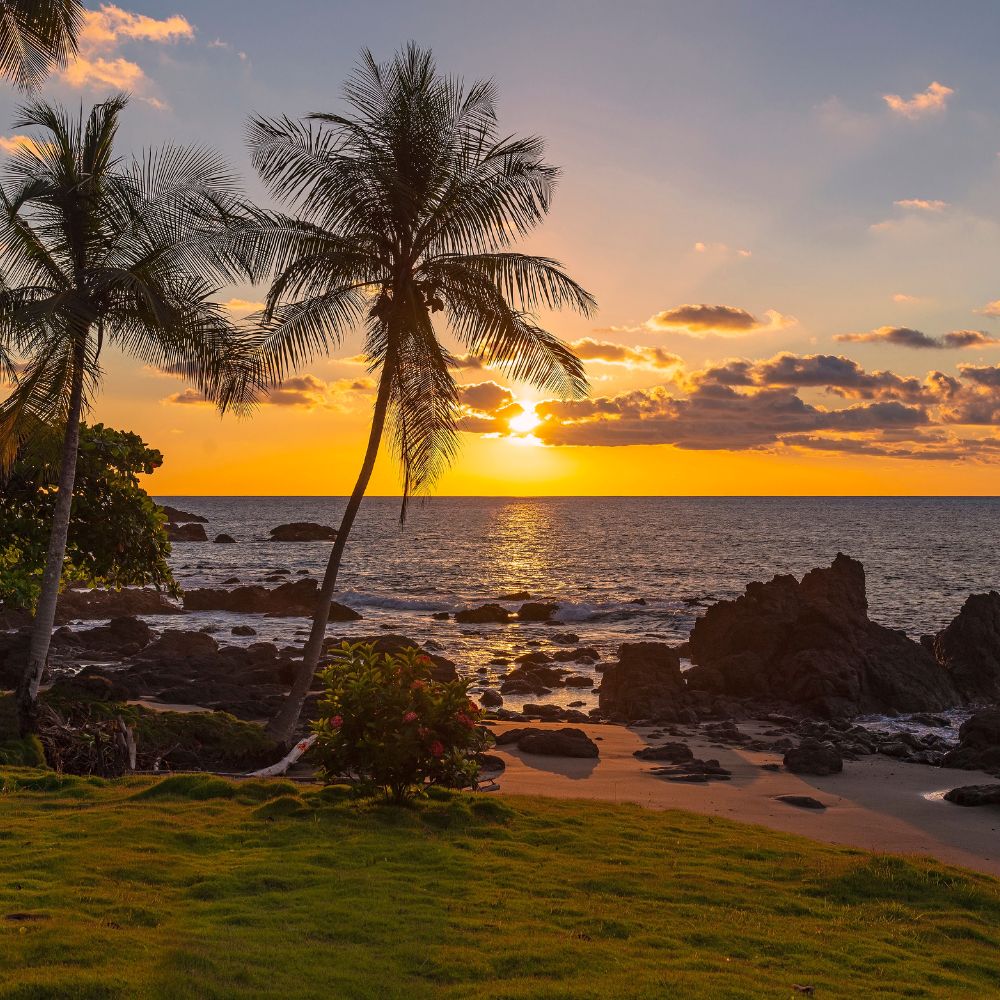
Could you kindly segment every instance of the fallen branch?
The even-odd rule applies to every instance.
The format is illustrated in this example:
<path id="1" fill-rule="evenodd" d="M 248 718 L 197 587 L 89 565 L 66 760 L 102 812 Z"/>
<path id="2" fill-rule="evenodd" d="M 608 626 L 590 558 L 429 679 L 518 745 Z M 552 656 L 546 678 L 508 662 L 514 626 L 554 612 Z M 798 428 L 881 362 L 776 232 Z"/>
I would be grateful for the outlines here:
<path id="1" fill-rule="evenodd" d="M 287 755 L 276 763 L 270 766 L 248 774 L 247 777 L 256 778 L 263 778 L 276 777 L 284 774 L 292 764 L 296 763 L 315 742 L 318 736 L 312 734 L 297 743 Z"/>

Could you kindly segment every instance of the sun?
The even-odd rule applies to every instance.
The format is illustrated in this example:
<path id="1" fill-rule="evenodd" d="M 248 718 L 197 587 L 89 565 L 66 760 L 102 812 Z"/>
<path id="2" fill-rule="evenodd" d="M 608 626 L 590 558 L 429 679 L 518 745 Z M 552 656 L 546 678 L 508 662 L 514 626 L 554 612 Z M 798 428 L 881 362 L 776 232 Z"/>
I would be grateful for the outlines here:
<path id="1" fill-rule="evenodd" d="M 541 418 L 534 412 L 534 404 L 530 403 L 521 403 L 524 412 L 509 419 L 508 424 L 510 431 L 519 434 L 529 434 L 541 424 Z"/>

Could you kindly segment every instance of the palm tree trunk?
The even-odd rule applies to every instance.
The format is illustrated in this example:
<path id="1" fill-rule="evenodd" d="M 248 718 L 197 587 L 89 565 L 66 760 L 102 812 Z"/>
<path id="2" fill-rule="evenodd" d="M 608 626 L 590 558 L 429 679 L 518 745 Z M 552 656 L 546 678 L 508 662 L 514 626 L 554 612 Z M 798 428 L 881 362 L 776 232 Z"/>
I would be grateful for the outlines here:
<path id="1" fill-rule="evenodd" d="M 336 589 L 338 573 L 349 535 L 369 483 L 379 449 L 387 415 L 392 378 L 394 374 L 394 353 L 390 349 L 384 362 L 374 409 L 368 444 L 361 470 L 341 521 L 321 587 L 309 637 L 303 655 L 303 661 L 298 670 L 286 701 L 267 729 L 269 735 L 284 746 L 290 745 L 307 695 L 311 687 L 322 654 L 331 601 Z"/>
<path id="2" fill-rule="evenodd" d="M 17 706 L 19 727 L 22 735 L 27 735 L 35 730 L 35 705 L 46 664 L 54 622 L 66 548 L 73 496 L 80 436 L 80 421 L 82 410 L 83 376 L 83 341 L 76 353 L 56 501 L 40 595 L 34 619 L 27 664 L 18 689 Z"/>

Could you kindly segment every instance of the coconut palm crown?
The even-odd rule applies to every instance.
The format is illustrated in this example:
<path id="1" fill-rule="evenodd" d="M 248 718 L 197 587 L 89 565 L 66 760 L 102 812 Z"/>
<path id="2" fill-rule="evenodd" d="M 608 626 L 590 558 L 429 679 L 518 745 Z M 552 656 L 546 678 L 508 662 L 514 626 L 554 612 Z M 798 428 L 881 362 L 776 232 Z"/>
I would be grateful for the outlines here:
<path id="1" fill-rule="evenodd" d="M 23 90 L 33 90 L 39 86 L 54 66 L 63 64 L 76 52 L 78 35 L 83 21 L 84 9 L 80 0 L 0 0 L 0 74 L 13 82 Z"/>
<path id="2" fill-rule="evenodd" d="M 487 81 L 469 85 L 438 72 L 431 54 L 412 44 L 383 65 L 366 50 L 345 88 L 346 113 L 313 114 L 303 121 L 255 117 L 249 122 L 248 137 L 255 169 L 287 212 L 260 213 L 230 232 L 237 252 L 274 276 L 261 315 L 263 377 L 273 384 L 315 356 L 335 350 L 350 332 L 364 330 L 363 354 L 378 383 L 368 450 L 335 543 L 300 675 L 271 733 L 289 742 L 320 655 L 330 601 L 347 537 L 368 482 L 384 430 L 388 432 L 402 472 L 403 517 L 409 496 L 429 488 L 455 455 L 461 416 L 454 358 L 439 337 L 448 332 L 464 350 L 511 377 L 563 397 L 580 397 L 588 391 L 582 362 L 536 320 L 535 311 L 568 307 L 589 316 L 595 300 L 553 260 L 517 252 L 514 244 L 541 223 L 549 209 L 559 170 L 545 163 L 540 139 L 505 136 L 499 131 L 494 83 Z"/>

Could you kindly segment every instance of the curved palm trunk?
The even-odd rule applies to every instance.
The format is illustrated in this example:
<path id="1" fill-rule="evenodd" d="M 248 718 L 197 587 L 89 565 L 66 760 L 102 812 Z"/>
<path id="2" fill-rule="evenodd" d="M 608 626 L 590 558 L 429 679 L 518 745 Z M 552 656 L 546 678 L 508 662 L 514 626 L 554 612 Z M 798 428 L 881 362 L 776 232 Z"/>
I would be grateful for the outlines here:
<path id="1" fill-rule="evenodd" d="M 322 654 L 331 601 L 336 589 L 338 573 L 349 535 L 369 483 L 379 449 L 387 415 L 394 363 L 387 357 L 382 371 L 367 448 L 361 470 L 341 521 L 321 587 L 309 637 L 304 652 L 303 661 L 298 670 L 286 701 L 267 729 L 269 735 L 286 746 L 290 745 L 307 695 L 311 687 Z"/>
<path id="2" fill-rule="evenodd" d="M 27 664 L 18 689 L 17 700 L 18 723 L 22 735 L 27 735 L 35 730 L 35 705 L 46 664 L 54 622 L 68 535 L 79 446 L 83 382 L 83 349 L 77 351 L 77 363 L 74 368 L 56 501 L 40 595 L 34 619 Z"/>

